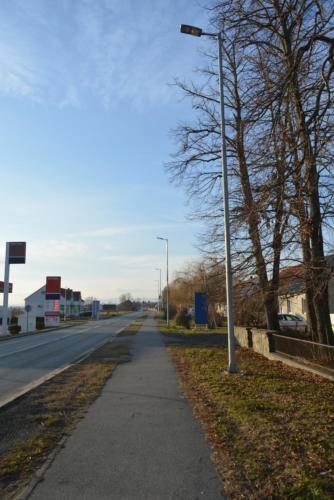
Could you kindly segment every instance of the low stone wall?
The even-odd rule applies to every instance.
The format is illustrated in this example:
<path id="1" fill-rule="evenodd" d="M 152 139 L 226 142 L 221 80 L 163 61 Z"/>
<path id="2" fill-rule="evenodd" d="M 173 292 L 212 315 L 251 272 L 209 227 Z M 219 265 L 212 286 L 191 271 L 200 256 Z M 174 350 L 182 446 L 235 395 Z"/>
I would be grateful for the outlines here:
<path id="1" fill-rule="evenodd" d="M 249 346 L 248 338 L 246 328 L 242 327 L 235 326 L 234 330 L 234 334 L 238 344 L 239 345 L 242 347 L 248 348 Z"/>
<path id="2" fill-rule="evenodd" d="M 254 351 L 259 353 L 267 357 L 271 352 L 275 352 L 275 348 L 273 334 L 274 333 L 264 329 L 251 328 L 241 327 L 235 327 L 235 331 L 234 331 L 237 342 L 241 347 L 249 348 L 253 348 Z"/>

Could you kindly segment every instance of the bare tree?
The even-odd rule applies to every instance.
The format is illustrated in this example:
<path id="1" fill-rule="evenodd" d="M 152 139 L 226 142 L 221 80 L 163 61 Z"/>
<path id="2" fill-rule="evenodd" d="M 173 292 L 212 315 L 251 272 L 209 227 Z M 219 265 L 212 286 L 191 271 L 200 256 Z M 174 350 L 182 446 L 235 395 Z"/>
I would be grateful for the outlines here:
<path id="1" fill-rule="evenodd" d="M 333 214 L 333 155 L 332 76 L 334 65 L 333 13 L 334 9 L 328 0 L 226 0 L 215 4 L 211 12 L 214 29 L 224 31 L 224 66 L 228 113 L 227 134 L 231 191 L 234 262 L 234 268 L 249 275 L 255 271 L 258 279 L 269 328 L 277 328 L 279 273 L 281 261 L 302 260 L 304 266 L 309 323 L 316 339 L 325 343 L 334 343 L 328 307 L 328 269 L 325 257 L 323 227 L 331 225 Z M 191 98 L 199 118 L 191 124 L 180 124 L 176 134 L 181 146 L 174 160 L 168 167 L 173 180 L 186 181 L 189 198 L 198 200 L 200 207 L 196 215 L 206 221 L 208 230 L 200 246 L 212 256 L 221 251 L 222 231 L 219 157 L 220 159 L 219 124 L 217 111 L 216 70 L 212 63 L 212 56 L 208 55 L 211 65 L 203 71 L 207 81 L 201 85 L 178 82 L 179 87 Z"/>

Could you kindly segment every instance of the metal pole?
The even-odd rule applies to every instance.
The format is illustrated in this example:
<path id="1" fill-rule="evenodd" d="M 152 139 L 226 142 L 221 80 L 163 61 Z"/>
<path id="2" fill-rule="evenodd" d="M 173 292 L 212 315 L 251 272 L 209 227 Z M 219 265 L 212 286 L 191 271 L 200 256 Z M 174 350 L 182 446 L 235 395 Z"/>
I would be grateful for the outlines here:
<path id="1" fill-rule="evenodd" d="M 161 267 L 159 270 L 159 309 L 160 311 L 161 303 Z"/>
<path id="2" fill-rule="evenodd" d="M 9 272 L 10 268 L 9 259 L 9 242 L 6 243 L 5 261 L 4 284 L 3 304 L 2 325 L 2 334 L 7 336 L 8 332 L 8 305 L 9 283 Z"/>
<path id="3" fill-rule="evenodd" d="M 166 244 L 167 262 L 167 312 L 166 316 L 167 320 L 167 327 L 169 327 L 169 271 L 168 267 L 169 263 L 169 254 L 168 243 L 168 239 L 166 239 Z"/>
<path id="4" fill-rule="evenodd" d="M 235 353 L 234 326 L 233 313 L 232 280 L 231 258 L 230 243 L 230 233 L 228 187 L 227 157 L 226 150 L 225 125 L 224 95 L 223 76 L 222 53 L 222 33 L 218 33 L 217 37 L 218 43 L 219 82 L 220 88 L 220 104 L 221 126 L 221 145 L 222 167 L 222 183 L 224 203 L 224 219 L 225 253 L 226 286 L 227 306 L 228 340 L 228 372 L 232 373 L 236 373 L 238 369 L 236 364 Z"/>
<path id="5" fill-rule="evenodd" d="M 28 332 L 29 328 L 29 321 L 28 317 L 29 313 L 27 310 L 27 315 L 26 328 L 26 332 Z"/>

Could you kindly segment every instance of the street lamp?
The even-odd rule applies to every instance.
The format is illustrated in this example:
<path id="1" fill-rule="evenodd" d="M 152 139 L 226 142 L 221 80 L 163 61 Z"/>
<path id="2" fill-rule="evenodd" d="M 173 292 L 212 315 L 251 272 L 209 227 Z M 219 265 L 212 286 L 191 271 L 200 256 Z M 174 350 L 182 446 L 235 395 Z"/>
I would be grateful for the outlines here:
<path id="1" fill-rule="evenodd" d="M 233 373 L 238 372 L 235 355 L 234 325 L 233 316 L 232 283 L 231 255 L 230 244 L 229 200 L 228 185 L 227 162 L 225 128 L 224 90 L 223 81 L 222 50 L 222 32 L 214 33 L 206 33 L 200 28 L 182 24 L 180 28 L 181 33 L 199 37 L 204 36 L 208 36 L 217 39 L 218 45 L 219 86 L 220 88 L 220 108 L 221 130 L 221 147 L 222 169 L 222 184 L 224 203 L 224 228 L 225 250 L 226 287 L 227 303 L 228 337 L 228 372 Z"/>
<path id="2" fill-rule="evenodd" d="M 167 325 L 169 328 L 169 279 L 168 260 L 168 238 L 158 237 L 157 238 L 157 239 L 162 240 L 166 242 L 166 256 L 167 260 L 166 273 L 167 289 L 166 294 L 166 301 L 167 309 L 166 313 Z"/>
<path id="3" fill-rule="evenodd" d="M 161 268 L 155 268 L 156 271 L 159 271 L 159 294 L 158 307 L 158 311 L 160 311 L 161 294 Z"/>

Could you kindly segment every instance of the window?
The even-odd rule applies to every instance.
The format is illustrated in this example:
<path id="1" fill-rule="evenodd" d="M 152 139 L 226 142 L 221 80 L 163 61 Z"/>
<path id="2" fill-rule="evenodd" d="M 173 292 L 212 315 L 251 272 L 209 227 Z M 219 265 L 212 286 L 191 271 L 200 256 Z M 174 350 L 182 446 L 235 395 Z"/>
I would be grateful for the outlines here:
<path id="1" fill-rule="evenodd" d="M 287 299 L 287 312 L 290 313 L 291 313 L 291 300 L 289 299 Z"/>
<path id="2" fill-rule="evenodd" d="M 305 314 L 307 311 L 307 306 L 306 299 L 302 298 L 302 305 L 301 303 L 302 309 L 302 314 Z"/>

